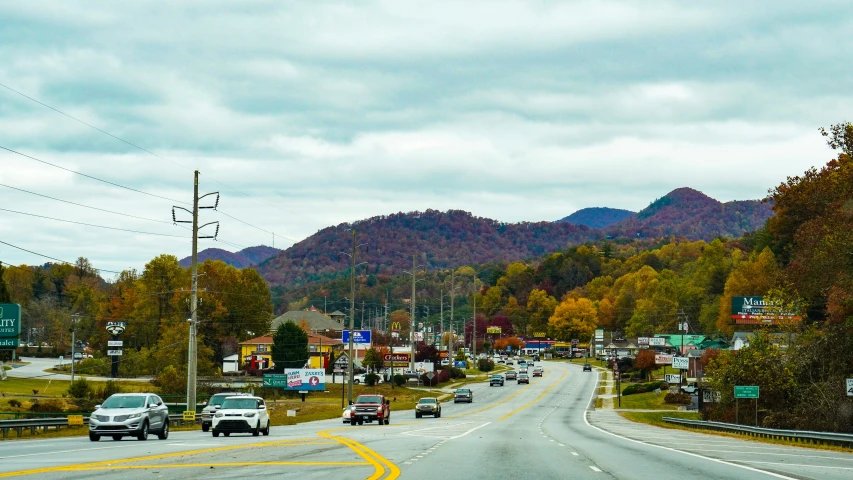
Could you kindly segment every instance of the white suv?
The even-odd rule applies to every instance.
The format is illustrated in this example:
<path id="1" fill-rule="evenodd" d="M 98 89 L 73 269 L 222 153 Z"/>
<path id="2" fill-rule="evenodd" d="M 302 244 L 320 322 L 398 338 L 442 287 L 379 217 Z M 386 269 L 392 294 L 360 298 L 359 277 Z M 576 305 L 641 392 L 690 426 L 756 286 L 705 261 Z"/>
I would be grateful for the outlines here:
<path id="1" fill-rule="evenodd" d="M 270 418 L 264 401 L 261 397 L 245 396 L 226 397 L 213 417 L 212 430 L 213 437 L 218 437 L 221 432 L 227 437 L 232 433 L 252 433 L 255 437 L 260 434 L 269 435 L 270 427 Z"/>

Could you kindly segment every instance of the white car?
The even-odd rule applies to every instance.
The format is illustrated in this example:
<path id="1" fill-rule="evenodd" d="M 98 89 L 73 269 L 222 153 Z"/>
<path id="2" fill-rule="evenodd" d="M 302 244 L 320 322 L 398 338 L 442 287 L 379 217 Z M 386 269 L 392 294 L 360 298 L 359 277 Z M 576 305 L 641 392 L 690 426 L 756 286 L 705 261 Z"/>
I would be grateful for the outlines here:
<path id="1" fill-rule="evenodd" d="M 353 384 L 357 385 L 360 384 L 366 384 L 365 378 L 367 374 L 356 374 L 353 378 Z M 375 383 L 380 384 L 384 382 L 383 375 L 377 373 L 378 378 L 377 379 Z M 348 377 L 344 377 L 347 378 L 348 380 Z"/>
<path id="2" fill-rule="evenodd" d="M 260 434 L 269 435 L 270 427 L 270 418 L 264 401 L 261 397 L 243 396 L 227 397 L 217 409 L 213 418 L 212 431 L 213 437 L 218 437 L 221 432 L 227 437 L 232 433 L 252 433 L 255 437 Z"/>

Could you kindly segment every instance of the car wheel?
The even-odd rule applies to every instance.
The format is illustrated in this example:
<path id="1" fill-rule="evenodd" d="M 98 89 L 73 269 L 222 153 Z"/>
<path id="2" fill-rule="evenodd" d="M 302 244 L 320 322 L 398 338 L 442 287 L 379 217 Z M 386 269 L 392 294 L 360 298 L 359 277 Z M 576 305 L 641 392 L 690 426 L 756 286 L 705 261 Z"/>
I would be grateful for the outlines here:
<path id="1" fill-rule="evenodd" d="M 416 418 L 421 418 L 422 416 L 422 414 L 420 413 L 416 413 Z"/>
<path id="2" fill-rule="evenodd" d="M 112 439 L 115 441 L 120 441 L 122 439 L 122 435 L 112 435 Z"/>
<path id="3" fill-rule="evenodd" d="M 230 432 L 225 432 L 222 434 L 226 437 L 229 437 L 230 436 Z"/>
<path id="4" fill-rule="evenodd" d="M 356 379 L 352 382 L 356 385 L 357 385 L 361 382 L 357 379 Z"/>
<path id="5" fill-rule="evenodd" d="M 439 412 L 435 414 L 434 417 L 436 418 L 440 418 L 441 416 L 441 412 Z"/>
<path id="6" fill-rule="evenodd" d="M 202 427 L 202 431 L 204 432 L 208 432 L 210 428 L 210 426 L 206 424 L 203 424 Z"/>
<path id="7" fill-rule="evenodd" d="M 390 419 L 388 418 L 386 418 L 384 422 L 386 426 L 387 425 L 390 425 Z"/>
<path id="8" fill-rule="evenodd" d="M 89 436 L 90 441 L 96 442 L 100 440 L 100 436 L 99 435 L 90 433 Z"/>
<path id="9" fill-rule="evenodd" d="M 137 439 L 140 441 L 145 441 L 148 439 L 149 431 L 149 425 L 147 420 L 143 422 L 142 428 L 138 435 L 137 434 Z"/>
<path id="10" fill-rule="evenodd" d="M 263 434 L 264 436 L 268 436 L 270 432 L 270 425 L 269 421 L 268 421 L 264 430 L 263 429 Z"/>
<path id="11" fill-rule="evenodd" d="M 359 426 L 362 426 L 364 422 L 365 421 L 359 420 L 358 423 Z"/>
<path id="12" fill-rule="evenodd" d="M 158 439 L 162 440 L 166 440 L 168 438 L 169 434 L 169 423 L 167 420 L 164 424 L 164 425 L 158 434 Z"/>
<path id="13" fill-rule="evenodd" d="M 214 429 L 212 433 L 213 438 L 214 437 L 218 437 L 219 436 L 219 432 L 218 431 Z"/>

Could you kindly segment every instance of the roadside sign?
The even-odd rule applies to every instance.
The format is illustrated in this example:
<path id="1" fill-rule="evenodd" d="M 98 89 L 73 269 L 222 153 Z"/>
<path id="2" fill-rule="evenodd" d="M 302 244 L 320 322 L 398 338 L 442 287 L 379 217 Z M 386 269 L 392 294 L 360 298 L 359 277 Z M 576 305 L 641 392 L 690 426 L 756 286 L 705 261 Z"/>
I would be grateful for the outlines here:
<path id="1" fill-rule="evenodd" d="M 759 386 L 734 386 L 734 398 L 750 398 L 755 399 L 759 398 Z"/>
<path id="2" fill-rule="evenodd" d="M 666 374 L 665 376 L 665 380 L 667 383 L 674 384 L 680 384 L 681 382 L 681 375 L 679 374 Z"/>
<path id="3" fill-rule="evenodd" d="M 649 346 L 658 346 L 662 347 L 666 345 L 666 338 L 662 337 L 649 337 L 648 342 Z"/>
<path id="4" fill-rule="evenodd" d="M 702 391 L 703 398 L 703 402 L 708 403 L 720 403 L 722 398 L 720 391 L 714 391 L 707 388 L 703 388 Z"/>
<path id="5" fill-rule="evenodd" d="M 334 368 L 333 371 L 335 373 L 342 373 L 346 370 L 342 368 Z"/>
<path id="6" fill-rule="evenodd" d="M 112 335 L 120 335 L 125 331 L 126 327 L 126 322 L 120 321 L 111 321 L 106 323 L 106 331 Z"/>
<path id="7" fill-rule="evenodd" d="M 120 349 L 116 349 L 114 350 L 107 350 L 107 355 L 110 356 L 122 356 L 123 351 Z"/>
<path id="8" fill-rule="evenodd" d="M 659 355 L 655 355 L 655 363 L 658 365 L 671 365 L 673 362 L 673 358 L 675 358 L 671 355 L 661 354 L 657 354 Z"/>
<path id="9" fill-rule="evenodd" d="M 321 369 L 285 369 L 285 390 L 295 390 L 299 391 L 306 390 L 322 391 L 325 390 L 325 370 Z"/>
<path id="10" fill-rule="evenodd" d="M 0 348 L 16 348 L 20 346 L 20 339 L 15 337 L 0 337 Z"/>
<path id="11" fill-rule="evenodd" d="M 595 332 L 595 340 L 596 340 L 600 341 L 604 339 L 604 329 L 596 329 Z"/>
<path id="12" fill-rule="evenodd" d="M 287 387 L 287 374 L 263 374 L 263 387 Z"/>
<path id="13" fill-rule="evenodd" d="M 108 347 L 122 347 L 123 345 L 123 341 L 121 340 L 108 340 Z"/>
<path id="14" fill-rule="evenodd" d="M 689 357 L 672 357 L 672 366 L 674 369 L 687 370 L 689 369 Z"/>
<path id="15" fill-rule="evenodd" d="M 196 412 L 194 411 L 183 411 L 182 414 L 182 419 L 186 421 L 194 421 L 196 418 Z"/>
<path id="16" fill-rule="evenodd" d="M 0 304 L 0 337 L 19 337 L 21 330 L 21 308 L 19 304 Z"/>
<path id="17" fill-rule="evenodd" d="M 84 425 L 83 416 L 81 415 L 68 415 L 67 417 L 69 426 L 82 426 Z"/>
<path id="18" fill-rule="evenodd" d="M 435 374 L 432 372 L 427 372 L 425 376 L 430 380 L 432 380 L 434 378 Z"/>
<path id="19" fill-rule="evenodd" d="M 846 379 L 846 388 L 847 396 L 853 396 L 853 378 L 850 378 Z"/>
<path id="20" fill-rule="evenodd" d="M 354 344 L 369 345 L 371 342 L 371 330 L 354 330 L 353 341 Z M 345 344 L 349 344 L 350 330 L 342 330 L 342 342 Z"/>
<path id="21" fill-rule="evenodd" d="M 397 367 L 405 367 L 409 365 L 411 357 L 411 353 L 396 353 L 392 354 L 386 354 L 382 357 L 386 366 Z"/>

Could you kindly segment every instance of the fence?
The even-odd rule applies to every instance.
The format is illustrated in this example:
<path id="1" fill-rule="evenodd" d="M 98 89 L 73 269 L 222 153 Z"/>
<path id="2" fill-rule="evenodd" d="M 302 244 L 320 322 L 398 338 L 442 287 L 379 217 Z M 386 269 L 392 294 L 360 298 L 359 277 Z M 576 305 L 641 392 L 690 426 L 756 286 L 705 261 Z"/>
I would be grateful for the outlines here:
<path id="1" fill-rule="evenodd" d="M 51 418 L 33 418 L 4 420 L 0 420 L 0 428 L 3 438 L 8 438 L 9 431 L 13 429 L 17 431 L 17 437 L 22 436 L 24 428 L 28 428 L 31 434 L 35 434 L 36 430 L 40 428 L 46 433 L 53 426 L 57 431 L 62 427 L 69 426 L 68 417 L 55 417 Z M 170 424 L 175 425 L 197 424 L 200 420 L 200 416 L 196 416 L 194 421 L 184 420 L 181 414 L 169 414 Z M 84 414 L 83 422 L 85 426 L 88 424 L 88 414 Z M 33 415 L 30 413 L 24 413 L 27 415 Z"/>
<path id="2" fill-rule="evenodd" d="M 853 435 L 825 432 L 773 429 L 711 421 L 693 420 L 669 417 L 662 417 L 664 422 L 700 429 L 706 429 L 736 433 L 764 438 L 771 438 L 808 443 L 830 444 L 853 448 Z"/>

